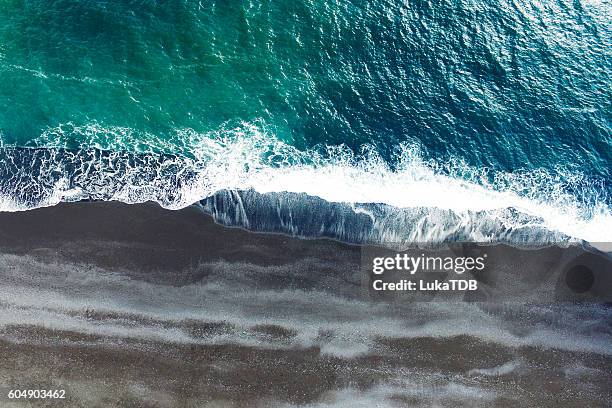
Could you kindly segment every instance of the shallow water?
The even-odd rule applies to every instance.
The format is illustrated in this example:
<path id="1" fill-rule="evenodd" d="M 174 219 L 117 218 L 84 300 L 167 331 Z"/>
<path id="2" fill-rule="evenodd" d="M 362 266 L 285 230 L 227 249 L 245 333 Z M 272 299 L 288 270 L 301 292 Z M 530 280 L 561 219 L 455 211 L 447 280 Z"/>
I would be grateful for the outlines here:
<path id="1" fill-rule="evenodd" d="M 66 389 L 67 406 L 137 406 L 320 407 L 404 407 L 417 406 L 458 407 L 535 405 L 544 407 L 605 406 L 610 399 L 610 374 L 612 367 L 612 310 L 602 305 L 553 302 L 547 304 L 380 301 L 363 290 L 359 247 L 328 240 L 302 240 L 276 234 L 258 234 L 215 224 L 195 207 L 170 212 L 153 205 L 126 205 L 115 203 L 77 203 L 30 211 L 22 214 L 0 214 L 0 336 L 2 393 L 12 388 Z M 548 274 L 547 269 L 529 267 L 530 276 Z"/>

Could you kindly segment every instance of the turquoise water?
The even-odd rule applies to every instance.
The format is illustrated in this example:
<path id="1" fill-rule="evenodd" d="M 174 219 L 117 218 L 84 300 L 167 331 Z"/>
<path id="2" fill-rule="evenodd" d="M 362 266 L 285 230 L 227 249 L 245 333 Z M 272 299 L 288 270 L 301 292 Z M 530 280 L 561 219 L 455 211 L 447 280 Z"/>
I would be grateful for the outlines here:
<path id="1" fill-rule="evenodd" d="M 612 239 L 611 184 L 611 8 L 605 2 L 562 1 L 534 4 L 500 1 L 473 2 L 303 1 L 9 1 L 0 3 L 0 137 L 3 145 L 0 178 L 3 210 L 23 209 L 86 198 L 132 201 L 154 200 L 171 209 L 188 205 L 224 189 L 304 193 L 333 202 L 387 204 L 395 208 L 437 208 L 460 214 L 484 212 L 503 221 L 503 229 L 525 228 L 534 224 L 590 241 Z"/>

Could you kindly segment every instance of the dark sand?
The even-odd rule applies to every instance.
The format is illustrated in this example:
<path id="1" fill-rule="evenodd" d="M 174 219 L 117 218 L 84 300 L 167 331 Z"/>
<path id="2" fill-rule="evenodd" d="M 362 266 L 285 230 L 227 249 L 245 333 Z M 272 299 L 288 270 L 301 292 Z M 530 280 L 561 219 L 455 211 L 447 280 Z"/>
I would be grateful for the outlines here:
<path id="1" fill-rule="evenodd" d="M 557 303 L 540 306 L 498 304 L 379 302 L 362 286 L 361 248 L 328 240 L 302 240 L 279 235 L 254 233 L 219 226 L 195 207 L 170 212 L 151 204 L 77 203 L 19 213 L 0 213 L 0 406 L 149 407 L 208 407 L 307 406 L 328 407 L 481 406 L 606 407 L 612 399 L 612 312 L 605 306 Z M 6 398 L 9 389 L 65 389 L 67 399 L 62 401 L 12 401 Z"/>

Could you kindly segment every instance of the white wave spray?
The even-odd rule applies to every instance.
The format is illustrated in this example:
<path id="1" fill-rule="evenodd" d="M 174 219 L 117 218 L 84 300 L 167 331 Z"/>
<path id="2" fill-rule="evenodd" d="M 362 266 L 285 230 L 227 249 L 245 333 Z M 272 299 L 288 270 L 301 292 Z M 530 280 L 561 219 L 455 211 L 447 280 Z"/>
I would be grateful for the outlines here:
<path id="1" fill-rule="evenodd" d="M 371 146 L 364 146 L 358 154 L 343 146 L 328 146 L 302 151 L 272 136 L 261 126 L 245 123 L 203 135 L 189 129 L 177 131 L 167 140 L 148 134 L 137 134 L 129 128 L 109 127 L 93 124 L 82 127 L 66 124 L 44 132 L 35 144 L 46 146 L 41 150 L 30 150 L 30 157 L 18 158 L 24 151 L 6 147 L 2 150 L 4 157 L 1 175 L 0 210 L 13 211 L 84 199 L 115 200 L 130 203 L 154 201 L 169 209 L 183 208 L 223 190 L 253 190 L 259 193 L 302 193 L 334 203 L 383 204 L 400 209 L 433 209 L 453 213 L 455 223 L 470 223 L 474 214 L 484 214 L 506 230 L 542 228 L 594 243 L 612 241 L 612 212 L 606 201 L 606 190 L 581 175 L 561 172 L 553 174 L 545 170 L 511 173 L 496 172 L 489 169 L 475 169 L 456 159 L 443 163 L 425 159 L 418 145 L 404 144 L 397 147 L 393 165 L 389 165 Z M 479 232 L 470 238 L 481 241 L 495 241 L 497 232 Z M 66 151 L 68 137 L 73 141 L 75 133 L 83 143 Z M 355 205 L 354 211 L 368 211 Z M 128 145 L 133 151 L 124 151 Z"/>

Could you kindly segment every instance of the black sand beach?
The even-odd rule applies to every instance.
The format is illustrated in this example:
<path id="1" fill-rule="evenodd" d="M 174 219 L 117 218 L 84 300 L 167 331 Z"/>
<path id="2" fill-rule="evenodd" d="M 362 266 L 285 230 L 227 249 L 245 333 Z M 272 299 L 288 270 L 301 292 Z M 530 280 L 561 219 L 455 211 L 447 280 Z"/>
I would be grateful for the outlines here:
<path id="1" fill-rule="evenodd" d="M 350 407 L 475 406 L 606 407 L 612 399 L 612 310 L 604 305 L 560 302 L 545 305 L 424 302 L 384 302 L 371 298 L 363 284 L 360 247 L 329 240 L 305 240 L 281 235 L 256 233 L 220 226 L 195 206 L 172 212 L 152 204 L 74 203 L 20 213 L 0 213 L 0 406 L 141 407 Z M 66 389 L 66 400 L 9 400 L 6 393 L 13 389 Z"/>

